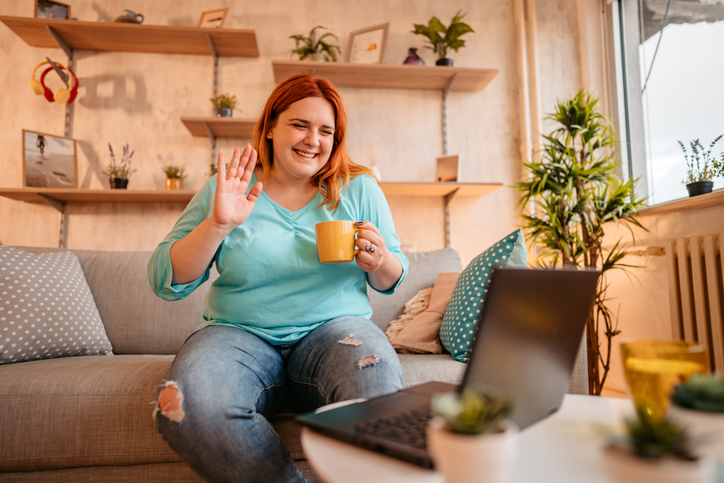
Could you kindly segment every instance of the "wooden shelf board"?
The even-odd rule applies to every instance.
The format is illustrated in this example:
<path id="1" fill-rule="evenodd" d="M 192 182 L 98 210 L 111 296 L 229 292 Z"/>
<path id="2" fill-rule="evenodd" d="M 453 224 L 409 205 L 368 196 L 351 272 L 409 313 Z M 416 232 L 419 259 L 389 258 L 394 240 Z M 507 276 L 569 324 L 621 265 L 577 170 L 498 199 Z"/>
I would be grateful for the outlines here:
<path id="1" fill-rule="evenodd" d="M 47 27 L 51 27 L 71 48 L 85 50 L 171 54 L 212 55 L 207 35 L 210 36 L 218 56 L 259 57 L 259 51 L 254 30 L 238 29 L 211 29 L 195 27 L 169 26 L 120 23 L 75 21 L 21 17 L 0 16 L 0 20 L 31 47 L 60 48 Z"/>
<path id="2" fill-rule="evenodd" d="M 656 205 L 639 210 L 640 216 L 650 216 L 710 208 L 724 205 L 724 188 L 710 193 L 693 197 L 680 199 Z"/>
<path id="3" fill-rule="evenodd" d="M 163 190 L 112 190 L 45 188 L 1 188 L 0 196 L 19 201 L 35 203 L 44 203 L 43 199 L 38 195 L 42 194 L 50 198 L 63 202 L 75 202 L 79 203 L 98 202 L 154 203 L 188 203 L 196 192 L 192 190 L 167 191 Z"/>
<path id="4" fill-rule="evenodd" d="M 233 118 L 195 117 L 182 117 L 181 120 L 193 136 L 200 137 L 207 137 L 208 134 L 204 125 L 208 124 L 214 136 L 225 138 L 251 138 L 256 121 L 256 119 Z"/>
<path id="5" fill-rule="evenodd" d="M 272 64 L 276 83 L 280 82 L 293 74 L 302 73 L 309 73 L 324 77 L 335 83 L 339 87 L 386 88 L 429 90 L 444 90 L 456 73 L 457 77 L 452 87 L 452 91 L 464 91 L 473 92 L 482 91 L 497 74 L 498 70 L 490 69 L 455 67 L 398 65 L 380 64 L 359 64 L 335 62 L 285 61 L 273 60 Z"/>
<path id="6" fill-rule="evenodd" d="M 455 196 L 484 196 L 502 187 L 501 183 L 466 183 L 444 182 L 419 183 L 411 182 L 380 182 L 381 187 L 386 196 L 422 196 L 443 197 L 459 189 Z"/>

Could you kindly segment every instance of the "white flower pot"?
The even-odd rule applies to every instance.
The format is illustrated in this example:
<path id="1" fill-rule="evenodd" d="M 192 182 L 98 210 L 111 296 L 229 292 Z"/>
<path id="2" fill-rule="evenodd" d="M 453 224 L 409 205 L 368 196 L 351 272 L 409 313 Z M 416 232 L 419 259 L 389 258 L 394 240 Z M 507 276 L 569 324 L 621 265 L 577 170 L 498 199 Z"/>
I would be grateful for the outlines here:
<path id="1" fill-rule="evenodd" d="M 714 413 L 694 410 L 680 407 L 672 404 L 668 411 L 668 416 L 680 424 L 685 427 L 697 448 L 702 455 L 716 459 L 718 464 L 719 481 L 724 482 L 724 413 Z"/>
<path id="2" fill-rule="evenodd" d="M 430 422 L 427 431 L 427 437 L 428 449 L 435 464 L 435 468 L 444 475 L 447 483 L 503 483 L 509 480 L 514 460 L 517 455 L 519 430 L 515 424 L 510 421 L 505 421 L 502 432 L 478 435 L 467 435 L 454 433 L 446 429 L 444 420 L 435 416 Z"/>
<path id="3" fill-rule="evenodd" d="M 716 482 L 715 471 L 715 461 L 709 458 L 702 458 L 696 461 L 688 461 L 664 458 L 659 460 L 651 460 L 640 457 L 616 447 L 609 446 L 603 449 L 603 459 L 605 468 L 612 481 L 618 483 L 652 482 L 661 483 L 712 483 Z"/>

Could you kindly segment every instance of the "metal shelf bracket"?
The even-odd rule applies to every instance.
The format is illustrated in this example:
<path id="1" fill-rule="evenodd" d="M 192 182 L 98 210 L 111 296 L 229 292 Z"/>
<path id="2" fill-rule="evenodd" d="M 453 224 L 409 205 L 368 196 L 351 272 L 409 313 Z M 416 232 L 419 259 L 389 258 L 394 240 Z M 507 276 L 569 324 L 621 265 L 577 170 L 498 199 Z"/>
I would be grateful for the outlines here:
<path id="1" fill-rule="evenodd" d="M 59 248 L 67 248 L 67 235 L 68 215 L 66 209 L 66 203 L 40 193 L 37 195 L 47 204 L 58 211 L 60 215 L 59 232 Z"/>

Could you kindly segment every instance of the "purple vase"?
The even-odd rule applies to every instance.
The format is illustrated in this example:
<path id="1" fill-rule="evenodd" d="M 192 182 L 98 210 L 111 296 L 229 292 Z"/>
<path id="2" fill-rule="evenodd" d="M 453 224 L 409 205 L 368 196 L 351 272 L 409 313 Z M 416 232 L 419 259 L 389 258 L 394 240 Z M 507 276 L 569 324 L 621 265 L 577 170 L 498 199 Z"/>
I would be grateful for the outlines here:
<path id="1" fill-rule="evenodd" d="M 413 48 L 409 48 L 409 52 L 407 57 L 403 63 L 403 65 L 425 65 L 424 61 L 417 55 L 417 48 L 411 47 Z"/>

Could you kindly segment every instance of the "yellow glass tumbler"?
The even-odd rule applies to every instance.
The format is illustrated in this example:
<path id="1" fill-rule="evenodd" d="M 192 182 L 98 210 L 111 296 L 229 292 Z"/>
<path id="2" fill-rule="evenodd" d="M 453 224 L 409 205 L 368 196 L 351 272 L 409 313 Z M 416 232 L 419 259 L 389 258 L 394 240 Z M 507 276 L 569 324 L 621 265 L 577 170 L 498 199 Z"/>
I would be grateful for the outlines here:
<path id="1" fill-rule="evenodd" d="M 669 398 L 675 385 L 687 381 L 692 374 L 708 372 L 709 359 L 707 349 L 701 344 L 682 341 L 650 340 L 639 340 L 620 344 L 625 375 L 632 400 L 636 406 L 641 406 L 650 415 L 661 418 L 666 415 L 670 403 Z"/>

